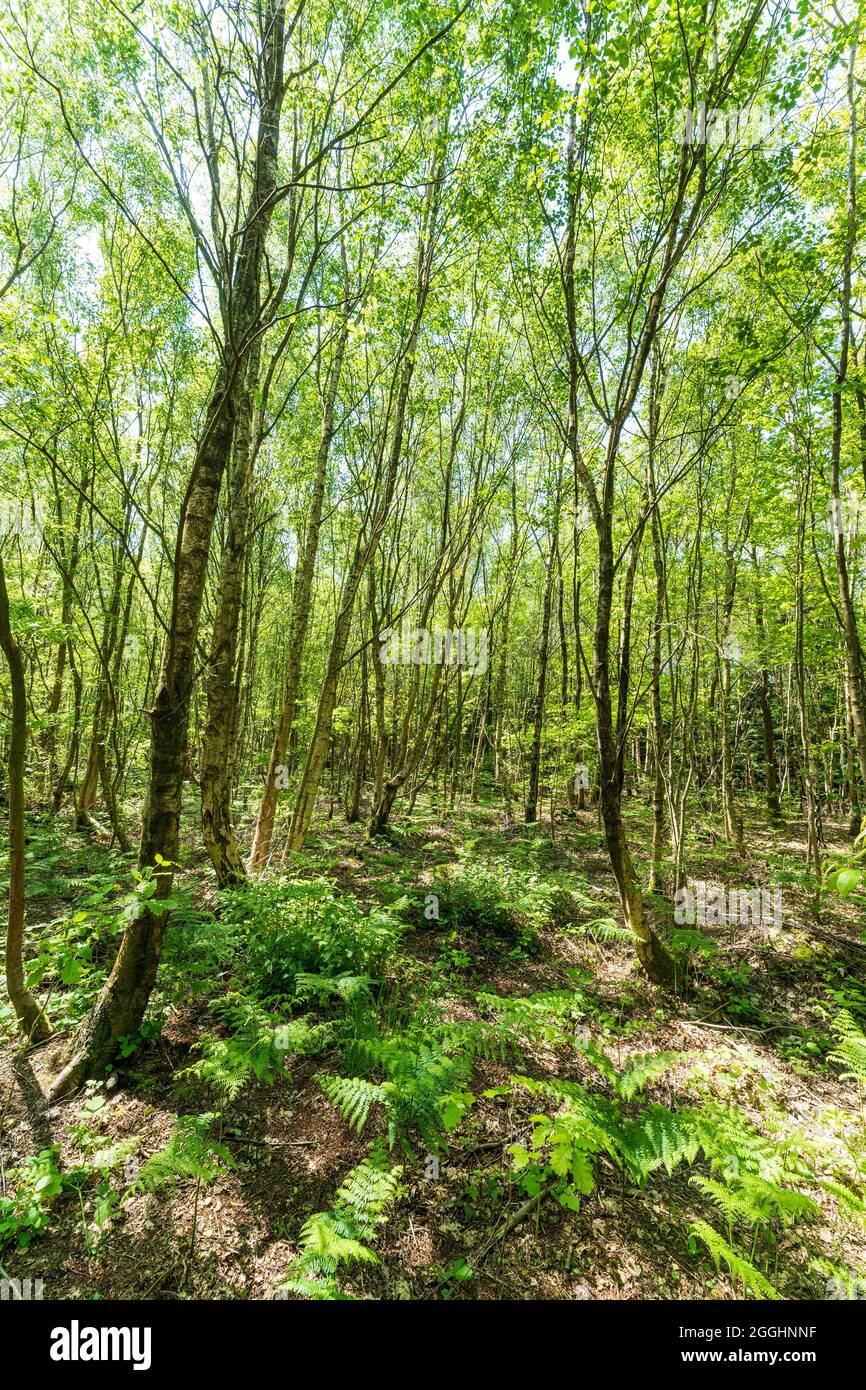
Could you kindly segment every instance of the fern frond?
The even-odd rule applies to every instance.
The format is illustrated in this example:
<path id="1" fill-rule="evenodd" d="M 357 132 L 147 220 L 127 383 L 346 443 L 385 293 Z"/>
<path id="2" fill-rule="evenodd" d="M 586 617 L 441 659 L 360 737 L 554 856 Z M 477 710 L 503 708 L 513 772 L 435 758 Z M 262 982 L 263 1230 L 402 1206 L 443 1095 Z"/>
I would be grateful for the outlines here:
<path id="1" fill-rule="evenodd" d="M 739 1278 L 742 1282 L 744 1289 L 768 1300 L 777 1300 L 781 1297 L 764 1274 L 749 1261 L 737 1254 L 718 1232 L 708 1223 L 699 1219 L 690 1224 L 690 1232 L 704 1243 L 718 1268 L 724 1263 L 734 1278 Z"/>
<path id="2" fill-rule="evenodd" d="M 354 1301 L 353 1296 L 342 1291 L 334 1278 L 318 1278 L 314 1275 L 310 1277 L 300 1276 L 288 1277 L 281 1286 L 280 1296 L 285 1297 L 289 1292 L 312 1301 Z"/>
<path id="3" fill-rule="evenodd" d="M 388 1037 L 354 1039 L 352 1055 L 360 1064 L 381 1069 L 387 1079 L 377 1085 L 360 1077 L 332 1080 L 326 1094 L 356 1128 L 362 1128 L 373 1099 L 381 1101 L 386 1111 L 389 1143 L 393 1145 L 399 1137 L 405 1142 L 413 1127 L 434 1152 L 439 1147 L 443 1125 L 443 1100 L 459 1089 L 471 1067 L 471 1057 L 464 1055 L 452 1056 L 443 1043 L 421 1042 L 409 1035 L 394 1034 Z"/>
<path id="4" fill-rule="evenodd" d="M 457 1020 L 447 1022 L 439 1026 L 438 1033 L 443 1048 L 449 1052 L 457 1051 L 472 1059 L 480 1058 L 490 1061 L 504 1061 L 509 1052 L 518 1052 L 517 1041 L 502 1024 L 493 1025 L 483 1020 Z"/>
<path id="5" fill-rule="evenodd" d="M 304 1002 L 314 999 L 321 1004 L 331 999 L 338 999 L 345 1003 L 351 1003 L 363 998 L 369 998 L 371 981 L 370 976 L 345 972 L 335 975 L 329 975 L 317 973 L 301 972 L 295 975 L 296 995 L 297 999 Z"/>
<path id="6" fill-rule="evenodd" d="M 367 1263 L 378 1263 L 378 1258 L 374 1252 L 357 1239 L 341 1233 L 333 1216 L 329 1213 L 318 1212 L 310 1216 L 301 1228 L 300 1238 L 303 1261 L 326 1273 L 334 1273 L 340 1264 L 349 1263 L 356 1260 Z"/>
<path id="7" fill-rule="evenodd" d="M 669 1174 L 682 1162 L 693 1163 L 699 1150 L 699 1141 L 694 1131 L 689 1112 L 678 1114 L 658 1105 L 652 1105 L 639 1118 L 626 1123 L 623 1153 L 634 1178 L 642 1184 L 651 1173 L 662 1167 Z"/>
<path id="8" fill-rule="evenodd" d="M 385 1085 L 373 1083 L 363 1078 L 318 1075 L 316 1079 L 330 1102 L 336 1107 L 349 1125 L 360 1133 L 366 1124 L 372 1103 L 384 1100 Z"/>
<path id="9" fill-rule="evenodd" d="M 784 1169 L 784 1156 L 779 1147 L 759 1134 L 742 1111 L 732 1106 L 726 1107 L 708 1102 L 688 1113 L 689 1123 L 700 1148 L 715 1170 L 726 1174 L 733 1165 L 738 1174 L 751 1173 L 773 1179 L 781 1176 Z"/>
<path id="10" fill-rule="evenodd" d="M 481 991 L 475 996 L 479 1006 L 499 1015 L 501 1031 L 527 1042 L 538 1041 L 554 1047 L 570 1045 L 574 1040 L 571 1025 L 584 1015 L 580 997 L 572 990 L 542 991 L 530 996 L 501 996 Z"/>
<path id="11" fill-rule="evenodd" d="M 856 1193 L 846 1184 L 831 1178 L 821 1178 L 816 1180 L 819 1186 L 831 1193 L 836 1199 L 838 1203 L 852 1214 L 862 1218 L 866 1217 L 866 1201 L 861 1195 Z"/>
<path id="12" fill-rule="evenodd" d="M 740 1220 L 751 1226 L 755 1225 L 760 1218 L 760 1214 L 755 1208 L 748 1195 L 714 1179 L 696 1175 L 690 1179 L 691 1183 L 712 1200 L 720 1212 L 731 1225 Z"/>
<path id="13" fill-rule="evenodd" d="M 832 1025 L 837 1041 L 837 1047 L 829 1054 L 830 1059 L 847 1068 L 842 1074 L 842 1079 L 853 1079 L 866 1087 L 866 1037 L 850 1012 L 843 1009 L 837 1015 Z"/>
<path id="14" fill-rule="evenodd" d="M 328 1211 L 315 1213 L 306 1220 L 300 1232 L 301 1250 L 281 1290 L 316 1300 L 344 1299 L 348 1296 L 340 1288 L 334 1277 L 340 1266 L 352 1263 L 378 1264 L 378 1255 L 366 1244 L 387 1219 L 387 1210 L 400 1192 L 401 1167 L 390 1165 L 380 1143 L 366 1159 L 348 1174 L 335 1195 L 333 1207 Z"/>
<path id="15" fill-rule="evenodd" d="M 337 1191 L 335 1201 L 336 1206 L 346 1212 L 358 1231 L 368 1239 L 377 1228 L 387 1220 L 386 1208 L 394 1201 L 400 1190 L 400 1180 L 403 1170 L 401 1165 L 386 1166 L 381 1153 L 375 1150 L 373 1155 L 352 1170 Z"/>
<path id="16" fill-rule="evenodd" d="M 177 1118 L 171 1138 L 167 1146 L 150 1157 L 140 1170 L 128 1191 L 133 1194 L 139 1192 L 155 1193 L 178 1182 L 194 1178 L 204 1183 L 210 1183 L 223 1168 L 235 1168 L 234 1160 L 226 1147 L 208 1135 L 215 1116 L 212 1112 L 196 1116 L 181 1116 Z"/>
<path id="17" fill-rule="evenodd" d="M 585 924 L 584 933 L 597 941 L 613 941 L 633 945 L 635 938 L 634 934 L 627 928 L 609 918 L 600 918 Z"/>
<path id="18" fill-rule="evenodd" d="M 626 1101 L 631 1100 L 638 1092 L 642 1091 L 650 1084 L 665 1074 L 674 1066 L 682 1062 L 686 1054 L 678 1052 L 664 1052 L 653 1054 L 649 1054 L 632 1059 L 616 1080 L 616 1091 Z"/>

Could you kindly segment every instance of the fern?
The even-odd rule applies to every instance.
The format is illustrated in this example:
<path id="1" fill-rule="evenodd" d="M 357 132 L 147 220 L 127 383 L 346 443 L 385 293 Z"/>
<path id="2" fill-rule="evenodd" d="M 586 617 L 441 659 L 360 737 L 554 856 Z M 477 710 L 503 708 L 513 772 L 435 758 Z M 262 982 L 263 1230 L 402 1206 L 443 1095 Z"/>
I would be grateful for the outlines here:
<path id="1" fill-rule="evenodd" d="M 694 1176 L 691 1181 L 704 1195 L 711 1199 L 726 1220 L 730 1229 L 737 1220 L 747 1220 L 754 1215 L 749 1199 L 746 1195 L 714 1179 L 701 1176 Z"/>
<path id="2" fill-rule="evenodd" d="M 819 1186 L 829 1192 L 835 1197 L 839 1206 L 851 1215 L 862 1219 L 866 1218 L 866 1200 L 860 1195 L 851 1190 L 846 1184 L 834 1179 L 825 1177 L 818 1179 Z"/>
<path id="3" fill-rule="evenodd" d="M 690 1224 L 690 1230 L 693 1235 L 702 1241 L 709 1251 L 718 1270 L 724 1263 L 733 1277 L 741 1280 L 744 1290 L 769 1300 L 778 1300 L 780 1295 L 762 1272 L 748 1260 L 736 1253 L 718 1232 L 705 1221 L 698 1219 Z"/>
<path id="4" fill-rule="evenodd" d="M 784 1187 L 753 1175 L 746 1174 L 725 1185 L 714 1179 L 697 1176 L 692 1178 L 691 1182 L 713 1201 L 728 1221 L 730 1228 L 738 1221 L 757 1229 L 776 1219 L 786 1226 L 797 1220 L 818 1220 L 821 1215 L 820 1207 L 812 1198 L 791 1188 Z"/>
<path id="5" fill-rule="evenodd" d="M 177 1118 L 174 1130 L 167 1146 L 150 1157 L 128 1189 L 128 1195 L 139 1193 L 156 1193 L 181 1181 L 195 1179 L 206 1184 L 211 1182 L 223 1168 L 235 1168 L 234 1160 L 224 1145 L 208 1136 L 215 1117 L 213 1113 L 206 1113 L 196 1116 L 181 1116 Z"/>
<path id="6" fill-rule="evenodd" d="M 375 1253 L 356 1239 L 341 1233 L 342 1222 L 332 1214 L 319 1212 L 309 1217 L 301 1229 L 302 1258 L 307 1267 L 314 1267 L 325 1273 L 334 1273 L 339 1264 L 358 1260 L 372 1263 L 376 1261 Z"/>
<path id="7" fill-rule="evenodd" d="M 343 1301 L 350 1300 L 351 1296 L 341 1290 L 335 1279 L 322 1277 L 307 1277 L 302 1274 L 289 1276 L 281 1286 L 280 1297 L 287 1297 L 290 1292 L 313 1301 Z"/>
<path id="8" fill-rule="evenodd" d="M 690 1112 L 677 1113 L 658 1105 L 652 1105 L 639 1118 L 626 1123 L 622 1153 L 632 1177 L 639 1186 L 643 1186 L 652 1173 L 662 1167 L 670 1175 L 679 1164 L 695 1162 L 701 1142 L 695 1133 Z"/>
<path id="9" fill-rule="evenodd" d="M 201 1059 L 185 1069 L 185 1073 L 213 1086 L 229 1101 L 234 1100 L 251 1079 L 271 1083 L 283 1068 L 287 1057 L 313 1055 L 325 1049 L 334 1039 L 335 1027 L 334 1023 L 317 1021 L 310 1014 L 286 1020 L 267 1011 L 256 1001 L 245 995 L 233 992 L 215 1007 L 233 1031 L 228 1039 L 206 1034 L 200 1041 Z"/>
<path id="10" fill-rule="evenodd" d="M 387 1209 L 398 1195 L 402 1170 L 400 1166 L 388 1166 L 381 1149 L 376 1149 L 372 1155 L 350 1172 L 337 1192 L 336 1199 L 337 1206 L 349 1214 L 356 1228 L 366 1240 L 387 1220 Z"/>
<path id="11" fill-rule="evenodd" d="M 472 1060 L 479 1058 L 490 1061 L 504 1061 L 509 1052 L 516 1053 L 518 1049 L 517 1041 L 503 1024 L 491 1024 L 483 1020 L 455 1020 L 439 1025 L 437 1030 L 439 1042 L 447 1052 L 459 1052 Z"/>
<path id="12" fill-rule="evenodd" d="M 316 1078 L 329 1101 L 337 1108 L 346 1122 L 360 1133 L 366 1124 L 372 1103 L 384 1100 L 384 1087 L 380 1084 L 373 1083 L 363 1078 L 318 1075 Z"/>
<path id="13" fill-rule="evenodd" d="M 837 1040 L 837 1046 L 830 1054 L 830 1059 L 847 1068 L 842 1074 L 842 1079 L 856 1080 L 861 1086 L 866 1087 L 866 1037 L 849 1011 L 842 1009 L 833 1022 L 833 1031 Z"/>
<path id="14" fill-rule="evenodd" d="M 444 1122 L 444 1108 L 470 1071 L 471 1059 L 466 1055 L 451 1056 L 443 1043 L 417 1041 L 410 1036 L 396 1035 L 383 1039 L 355 1038 L 352 1049 L 355 1060 L 370 1069 L 380 1069 L 387 1079 L 379 1084 L 360 1077 L 318 1077 L 319 1082 L 328 1098 L 339 1110 L 348 1123 L 360 1132 L 365 1127 L 373 1101 L 380 1101 L 385 1110 L 388 1142 L 392 1147 L 399 1138 L 406 1146 L 410 1132 L 414 1129 L 435 1153 L 439 1148 Z"/>
<path id="15" fill-rule="evenodd" d="M 344 1299 L 350 1296 L 342 1290 L 334 1277 L 342 1266 L 355 1263 L 373 1264 L 378 1262 L 378 1256 L 367 1244 L 387 1220 L 388 1210 L 399 1194 L 402 1167 L 390 1165 L 381 1146 L 376 1146 L 368 1157 L 347 1175 L 337 1192 L 330 1210 L 313 1214 L 305 1221 L 300 1233 L 300 1254 L 293 1264 L 282 1287 L 283 1294 L 294 1293 L 302 1297 L 320 1300 Z"/>
<path id="16" fill-rule="evenodd" d="M 610 918 L 599 918 L 587 923 L 581 930 L 594 941 L 603 941 L 616 942 L 633 945 L 635 936 L 633 932 Z"/>
<path id="17" fill-rule="evenodd" d="M 552 1178 L 559 1180 L 558 1193 L 560 1202 L 574 1210 L 579 1208 L 581 1196 L 590 1194 L 595 1185 L 595 1157 L 602 1152 L 619 1165 L 623 1150 L 623 1130 L 617 1107 L 605 1098 L 591 1095 L 578 1083 L 558 1080 L 544 1081 L 515 1075 L 511 1082 L 528 1090 L 530 1094 L 556 1099 L 561 1104 L 558 1113 L 552 1118 L 542 1113 L 531 1116 L 533 1131 L 530 1151 L 520 1144 L 509 1146 L 515 1168 L 530 1196 L 541 1190 L 542 1183 Z"/>
<path id="18" fill-rule="evenodd" d="M 675 950 L 681 953 L 690 952 L 707 957 L 717 955 L 719 951 L 718 944 L 704 933 L 696 928 L 681 927 L 672 927 L 669 932 L 670 943 Z"/>
<path id="19" fill-rule="evenodd" d="M 295 993 L 298 1000 L 304 1002 L 314 999 L 321 1005 L 335 999 L 347 1004 L 369 1000 L 371 980 L 368 975 L 361 975 L 345 972 L 335 975 L 329 975 L 317 973 L 299 972 L 295 977 Z"/>
<path id="20" fill-rule="evenodd" d="M 630 1100 L 639 1092 L 668 1072 L 672 1067 L 682 1062 L 685 1054 L 677 1052 L 663 1052 L 654 1054 L 649 1054 L 632 1059 L 624 1070 L 616 1077 L 615 1088 L 618 1094 L 626 1101 Z"/>
<path id="21" fill-rule="evenodd" d="M 571 1046 L 573 1042 L 573 1025 L 583 1014 L 580 996 L 569 990 L 541 992 L 527 997 L 516 996 L 506 997 L 480 991 L 476 997 L 480 1006 L 500 1016 L 499 1031 L 506 1036 L 516 1037 L 527 1043 L 541 1043 L 553 1047 Z"/>
<path id="22" fill-rule="evenodd" d="M 690 1124 L 701 1149 L 715 1171 L 726 1173 L 733 1167 L 739 1173 L 756 1173 L 768 1178 L 778 1178 L 784 1172 L 785 1158 L 781 1148 L 757 1133 L 746 1116 L 734 1106 L 726 1107 L 708 1102 L 690 1113 Z"/>

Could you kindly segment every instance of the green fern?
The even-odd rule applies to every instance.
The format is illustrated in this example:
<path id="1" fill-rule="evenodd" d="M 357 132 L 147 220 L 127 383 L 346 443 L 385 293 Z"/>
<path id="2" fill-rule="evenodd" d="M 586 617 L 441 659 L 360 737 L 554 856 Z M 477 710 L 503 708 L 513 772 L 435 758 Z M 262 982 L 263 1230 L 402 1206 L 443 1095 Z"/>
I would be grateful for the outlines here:
<path id="1" fill-rule="evenodd" d="M 805 1194 L 749 1174 L 744 1174 L 727 1185 L 706 1177 L 696 1176 L 691 1179 L 692 1183 L 711 1199 L 732 1226 L 738 1221 L 757 1229 L 776 1219 L 783 1225 L 789 1225 L 798 1220 L 818 1220 L 822 1211 L 815 1201 Z"/>
<path id="2" fill-rule="evenodd" d="M 373 1103 L 384 1099 L 384 1086 L 359 1077 L 349 1077 L 318 1075 L 316 1079 L 328 1099 L 339 1111 L 346 1122 L 359 1133 L 363 1130 L 368 1118 L 370 1109 Z"/>
<path id="3" fill-rule="evenodd" d="M 504 1061 L 508 1054 L 518 1052 L 517 1040 L 502 1022 L 491 1024 L 484 1020 L 449 1020 L 437 1027 L 438 1040 L 447 1052 L 458 1052 L 473 1060 L 479 1058 L 490 1061 Z"/>
<path id="4" fill-rule="evenodd" d="M 234 1160 L 224 1145 L 210 1137 L 209 1132 L 216 1116 L 210 1112 L 196 1116 L 181 1116 L 177 1118 L 174 1130 L 167 1146 L 150 1157 L 140 1170 L 135 1180 L 127 1190 L 127 1196 L 139 1193 L 156 1193 L 179 1182 L 194 1179 L 206 1184 L 211 1182 L 224 1168 L 235 1168 Z"/>
<path id="5" fill-rule="evenodd" d="M 832 1178 L 823 1177 L 817 1180 L 819 1186 L 833 1195 L 842 1210 L 847 1211 L 849 1215 L 862 1219 L 866 1219 L 866 1201 L 863 1196 L 855 1192 L 846 1184 Z"/>
<path id="6" fill-rule="evenodd" d="M 373 1101 L 381 1102 L 385 1112 L 388 1142 L 392 1148 L 399 1138 L 407 1147 L 410 1133 L 415 1129 L 433 1152 L 439 1151 L 444 1123 L 444 1109 L 455 1092 L 459 1090 L 471 1067 L 471 1058 L 464 1055 L 452 1056 L 443 1043 L 418 1041 L 410 1035 L 393 1035 L 387 1038 L 357 1038 L 353 1040 L 352 1055 L 356 1063 L 367 1069 L 381 1071 L 386 1079 L 378 1084 L 359 1076 L 317 1078 L 329 1100 L 338 1108 L 346 1121 L 359 1132 L 365 1127 Z"/>
<path id="7" fill-rule="evenodd" d="M 853 1079 L 866 1088 L 866 1036 L 848 1010 L 841 1010 L 832 1024 L 837 1041 L 836 1049 L 829 1054 L 830 1059 L 847 1068 L 842 1074 L 842 1079 Z"/>
<path id="8" fill-rule="evenodd" d="M 778 1300 L 780 1295 L 766 1277 L 756 1266 L 733 1250 L 721 1235 L 705 1221 L 698 1219 L 691 1223 L 689 1228 L 692 1234 L 703 1242 L 713 1259 L 717 1269 L 723 1264 L 727 1266 L 732 1276 L 741 1280 L 744 1291 L 753 1293 L 768 1300 Z"/>
<path id="9" fill-rule="evenodd" d="M 480 1006 L 499 1016 L 499 1032 L 507 1037 L 518 1038 L 526 1044 L 540 1043 L 550 1047 L 573 1046 L 574 1023 L 583 1016 L 582 999 L 572 990 L 540 992 L 530 996 L 501 996 L 481 991 L 475 996 Z"/>
<path id="10" fill-rule="evenodd" d="M 342 1234 L 342 1220 L 329 1213 L 315 1213 L 307 1219 L 301 1230 L 302 1257 L 308 1267 L 316 1267 L 324 1273 L 334 1273 L 340 1264 L 357 1260 L 375 1263 L 377 1258 L 374 1252 L 352 1237 Z"/>
<path id="11" fill-rule="evenodd" d="M 317 1021 L 310 1014 L 288 1019 L 270 1013 L 251 997 L 233 992 L 215 1007 L 233 1033 L 227 1039 L 206 1033 L 199 1043 L 201 1058 L 186 1068 L 184 1074 L 191 1075 L 213 1087 L 228 1101 L 234 1100 L 252 1079 L 271 1084 L 284 1067 L 287 1057 L 315 1055 L 333 1042 L 336 1032 L 334 1023 Z"/>
<path id="12" fill-rule="evenodd" d="M 671 945 L 677 952 L 682 953 L 690 952 L 707 957 L 717 955 L 719 951 L 718 944 L 703 932 L 695 928 L 681 927 L 672 927 L 669 931 L 669 937 Z"/>
<path id="13" fill-rule="evenodd" d="M 335 975 L 301 972 L 295 975 L 295 997 L 302 1002 L 314 1000 L 321 1005 L 335 999 L 345 1004 L 353 1004 L 359 1001 L 369 1001 L 371 981 L 369 976 L 345 972 Z"/>
<path id="14" fill-rule="evenodd" d="M 282 1292 L 318 1300 L 344 1299 L 349 1297 L 334 1279 L 341 1267 L 355 1263 L 373 1264 L 378 1262 L 378 1255 L 367 1244 L 387 1220 L 389 1208 L 399 1195 L 402 1167 L 390 1165 L 381 1145 L 377 1145 L 366 1159 L 347 1175 L 337 1192 L 331 1210 L 312 1214 L 305 1222 L 300 1231 L 300 1252 L 282 1286 Z"/>
<path id="15" fill-rule="evenodd" d="M 636 1119 L 626 1122 L 622 1152 L 633 1180 L 642 1187 L 651 1174 L 662 1167 L 669 1175 L 682 1163 L 693 1163 L 698 1155 L 700 1141 L 695 1132 L 690 1112 L 674 1112 L 660 1105 L 651 1105 Z"/>
<path id="16" fill-rule="evenodd" d="M 635 937 L 633 932 L 610 918 L 599 918 L 585 924 L 582 932 L 595 941 L 615 942 L 634 945 Z"/>
<path id="17" fill-rule="evenodd" d="M 810 1269 L 823 1277 L 826 1299 L 836 1301 L 862 1300 L 866 1294 L 866 1271 L 862 1270 L 858 1272 L 818 1256 L 811 1261 Z"/>
<path id="18" fill-rule="evenodd" d="M 639 1092 L 645 1090 L 647 1086 L 664 1075 L 674 1066 L 682 1063 L 686 1054 L 678 1052 L 662 1052 L 633 1058 L 626 1067 L 616 1078 L 615 1088 L 620 1096 L 626 1101 L 630 1100 Z"/>
<path id="19" fill-rule="evenodd" d="M 733 1106 L 725 1107 L 713 1102 L 705 1102 L 700 1108 L 689 1112 L 689 1122 L 701 1149 L 714 1171 L 726 1173 L 733 1168 L 739 1173 L 754 1173 L 770 1179 L 778 1179 L 785 1171 L 785 1155 L 782 1148 L 758 1133 L 742 1111 Z"/>
<path id="20" fill-rule="evenodd" d="M 336 1206 L 347 1213 L 363 1238 L 368 1239 L 387 1219 L 387 1209 L 399 1194 L 402 1166 L 391 1166 L 387 1161 L 383 1151 L 381 1147 L 374 1149 L 373 1154 L 349 1173 L 336 1194 Z"/>

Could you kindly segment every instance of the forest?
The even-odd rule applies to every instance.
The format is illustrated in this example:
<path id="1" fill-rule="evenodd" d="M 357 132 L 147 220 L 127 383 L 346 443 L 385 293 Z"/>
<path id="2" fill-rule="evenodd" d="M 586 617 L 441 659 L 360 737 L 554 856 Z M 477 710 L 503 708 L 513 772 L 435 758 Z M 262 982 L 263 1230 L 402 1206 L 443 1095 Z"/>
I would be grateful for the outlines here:
<path id="1" fill-rule="evenodd" d="M 866 4 L 834 0 L 0 0 L 0 889 L 4 954 L 0 994 L 0 1299 L 192 1301 L 851 1302 L 866 1294 Z"/>

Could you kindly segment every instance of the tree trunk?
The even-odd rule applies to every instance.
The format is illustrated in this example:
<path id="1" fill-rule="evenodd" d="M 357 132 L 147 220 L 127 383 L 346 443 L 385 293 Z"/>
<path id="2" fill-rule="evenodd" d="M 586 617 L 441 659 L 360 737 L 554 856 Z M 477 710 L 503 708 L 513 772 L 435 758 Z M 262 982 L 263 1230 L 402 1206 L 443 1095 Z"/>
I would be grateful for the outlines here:
<path id="1" fill-rule="evenodd" d="M 222 478 L 231 452 L 239 397 L 260 312 L 259 281 L 277 181 L 277 155 L 284 84 L 285 10 L 279 0 L 274 0 L 263 18 L 261 73 L 263 92 L 253 173 L 253 188 L 236 259 L 229 299 L 231 312 L 215 386 L 196 453 L 178 528 L 171 612 L 161 678 L 150 713 L 151 729 L 149 778 L 139 855 L 140 870 L 155 873 L 158 888 L 126 929 L 111 973 L 73 1044 L 72 1055 L 48 1092 L 53 1101 L 104 1070 L 111 1062 L 121 1037 L 134 1033 L 140 1026 L 157 974 L 167 917 L 157 904 L 170 896 L 178 848 L 184 765 L 196 665 L 198 634 L 212 532 Z"/>
<path id="2" fill-rule="evenodd" d="M 413 318 L 400 364 L 389 453 L 384 481 L 367 536 L 358 536 L 350 569 L 343 585 L 313 732 L 294 808 L 287 846 L 290 853 L 302 850 L 311 821 L 329 743 L 337 693 L 337 685 L 350 630 L 355 598 L 366 567 L 372 561 L 389 514 L 402 452 L 406 412 L 421 325 L 428 295 L 442 179 L 444 175 L 444 149 L 433 158 L 418 249 Z"/>
<path id="3" fill-rule="evenodd" d="M 232 457 L 232 481 L 226 539 L 221 560 L 216 611 L 214 617 L 206 695 L 206 718 L 202 741 L 200 783 L 203 839 L 213 866 L 219 888 L 236 887 L 245 880 L 245 871 L 236 842 L 231 811 L 231 775 L 233 743 L 237 725 L 237 688 L 235 675 L 244 575 L 247 562 L 250 496 L 255 455 L 254 395 L 257 387 L 260 357 L 257 342 L 250 354 L 245 383 L 239 393 Z"/>
<path id="4" fill-rule="evenodd" d="M 855 41 L 850 47 L 847 77 L 847 98 L 849 117 L 847 214 L 846 239 L 840 291 L 841 315 L 841 341 L 832 401 L 831 482 L 834 550 L 837 572 L 841 618 L 845 642 L 852 716 L 861 780 L 866 788 L 866 698 L 864 694 L 862 652 L 848 569 L 842 513 L 840 472 L 843 424 L 843 393 L 847 382 L 851 332 L 852 266 L 857 233 L 856 186 L 857 125 L 854 92 L 854 74 L 857 46 Z"/>
<path id="5" fill-rule="evenodd" d="M 12 706 L 8 766 L 9 788 L 9 899 L 5 959 L 7 992 L 27 1043 L 42 1041 L 50 1037 L 51 1029 L 39 1003 L 26 986 L 24 975 L 25 863 L 24 790 L 24 770 L 27 730 L 27 698 L 22 655 L 11 631 L 8 595 L 2 557 L 0 557 L 0 644 L 9 668 Z"/>
<path id="6" fill-rule="evenodd" d="M 778 777 L 776 761 L 775 735 L 770 698 L 769 674 L 765 662 L 766 633 L 759 585 L 758 565 L 756 548 L 752 544 L 751 555 L 756 587 L 755 610 L 756 629 L 761 647 L 761 668 L 759 672 L 758 692 L 762 724 L 764 751 L 765 797 L 771 823 L 781 820 Z"/>
<path id="7" fill-rule="evenodd" d="M 555 512 L 549 552 L 546 564 L 546 574 L 542 606 L 542 620 L 539 650 L 539 665 L 533 712 L 533 733 L 530 753 L 528 790 L 525 817 L 526 823 L 534 823 L 537 818 L 537 811 L 548 660 L 553 585 L 557 554 L 559 514 L 557 506 Z"/>
<path id="8" fill-rule="evenodd" d="M 297 569 L 294 586 L 288 658 L 279 714 L 249 859 L 249 871 L 257 873 L 269 860 L 275 819 L 279 771 L 283 765 L 299 687 L 302 660 L 309 620 L 311 593 L 317 553 L 329 457 L 334 425 L 334 413 L 348 336 L 348 321 L 343 325 L 336 347 L 327 383 L 314 486 L 307 532 Z"/>

